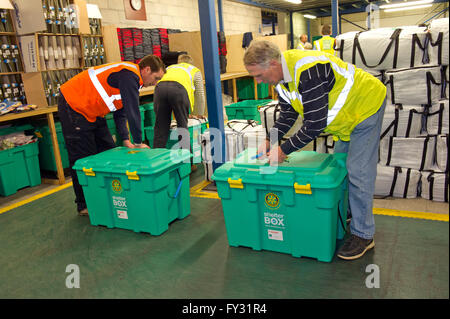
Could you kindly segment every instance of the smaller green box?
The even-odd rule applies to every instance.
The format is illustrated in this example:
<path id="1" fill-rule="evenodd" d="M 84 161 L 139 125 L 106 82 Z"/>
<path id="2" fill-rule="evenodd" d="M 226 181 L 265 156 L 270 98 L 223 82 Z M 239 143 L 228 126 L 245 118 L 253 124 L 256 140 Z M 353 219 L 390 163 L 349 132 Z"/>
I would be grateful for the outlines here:
<path id="1" fill-rule="evenodd" d="M 152 101 L 151 103 L 142 104 L 141 107 L 143 107 L 144 111 L 144 127 L 153 127 L 155 126 L 156 116 L 154 109 L 154 105 Z"/>
<path id="2" fill-rule="evenodd" d="M 113 113 L 110 113 L 105 116 L 106 122 L 107 120 L 107 125 L 114 140 L 117 146 L 123 146 L 123 142 L 120 136 L 118 135 L 114 119 Z M 144 139 L 144 127 L 145 127 L 144 123 L 145 119 L 145 107 L 143 106 L 139 106 L 141 118 L 142 139 L 143 141 Z M 129 134 L 131 143 L 133 143 L 133 138 L 131 134 Z"/>
<path id="3" fill-rule="evenodd" d="M 53 145 L 50 132 L 48 125 L 38 126 L 35 130 L 35 134 L 39 140 L 39 154 L 40 168 L 44 170 L 52 171 L 56 172 L 57 170 L 54 155 Z M 62 133 L 62 127 L 60 122 L 55 122 L 55 127 L 60 153 L 61 160 L 63 169 L 70 167 L 69 161 L 68 154 L 63 134 Z"/>
<path id="4" fill-rule="evenodd" d="M 263 106 L 272 101 L 268 99 L 266 100 L 246 100 L 235 103 L 225 106 L 227 116 L 229 120 L 239 119 L 246 120 L 256 120 L 260 125 L 261 121 L 259 110 L 258 112 L 259 107 Z"/>
<path id="5" fill-rule="evenodd" d="M 159 235 L 168 230 L 169 223 L 176 219 L 182 219 L 190 214 L 189 175 L 191 170 L 190 161 L 190 153 L 186 150 L 148 149 L 132 149 L 124 147 L 117 147 L 110 150 L 78 160 L 73 167 L 76 172 L 85 196 L 91 224 L 96 226 L 101 225 L 110 228 L 119 228 Z"/>
<path id="6" fill-rule="evenodd" d="M 246 99 L 254 99 L 255 97 L 254 86 L 254 79 L 252 78 L 244 78 L 240 79 L 236 79 L 236 85 L 239 99 L 245 100 Z M 268 84 L 264 83 L 258 83 L 257 86 L 258 99 L 263 99 L 268 97 L 269 95 Z"/>
<path id="7" fill-rule="evenodd" d="M 19 146 L 13 148 L 0 151 L 0 196 L 8 196 L 14 194 L 20 189 L 29 186 L 36 186 L 41 184 L 41 180 L 39 162 L 39 152 L 38 141 L 32 143 Z"/>

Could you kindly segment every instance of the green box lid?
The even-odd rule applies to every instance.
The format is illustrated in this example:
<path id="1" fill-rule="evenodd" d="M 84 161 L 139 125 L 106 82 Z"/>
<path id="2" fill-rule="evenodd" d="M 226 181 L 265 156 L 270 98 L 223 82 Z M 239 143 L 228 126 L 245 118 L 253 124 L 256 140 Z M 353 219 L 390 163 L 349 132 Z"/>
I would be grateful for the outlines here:
<path id="1" fill-rule="evenodd" d="M 296 183 L 302 185 L 310 184 L 312 188 L 334 188 L 340 185 L 346 176 L 347 172 L 345 164 L 346 158 L 346 154 L 342 153 L 331 154 L 319 153 L 312 151 L 299 151 L 290 154 L 285 161 L 277 166 L 270 166 L 268 162 L 267 158 L 255 158 L 257 152 L 257 148 L 249 148 L 238 155 L 236 159 L 232 162 L 227 162 L 215 170 L 212 179 L 216 181 L 240 180 L 244 184 L 266 184 L 284 186 L 292 186 Z"/>
<path id="2" fill-rule="evenodd" d="M 191 154 L 188 150 L 180 149 L 174 150 L 162 149 L 133 149 L 125 147 L 116 147 L 116 148 L 91 156 L 78 160 L 74 165 L 73 169 L 80 170 L 86 169 L 95 172 L 118 173 L 135 172 L 139 175 L 149 175 L 161 172 L 183 162 L 189 162 Z"/>

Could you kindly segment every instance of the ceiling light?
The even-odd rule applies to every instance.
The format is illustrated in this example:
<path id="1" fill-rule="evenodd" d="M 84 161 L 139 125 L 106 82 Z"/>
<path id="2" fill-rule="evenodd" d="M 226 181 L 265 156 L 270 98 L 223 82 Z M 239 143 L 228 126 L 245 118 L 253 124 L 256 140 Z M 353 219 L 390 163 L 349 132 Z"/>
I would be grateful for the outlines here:
<path id="1" fill-rule="evenodd" d="M 285 0 L 285 1 L 296 4 L 301 4 L 302 2 L 302 0 Z"/>
<path id="2" fill-rule="evenodd" d="M 311 19 L 316 19 L 316 16 L 307 14 L 305 14 L 304 16 L 303 14 L 304 18 Z"/>
<path id="3" fill-rule="evenodd" d="M 385 5 L 382 5 L 378 8 L 383 9 L 387 9 L 403 7 L 413 6 L 431 3 L 435 0 L 418 0 L 420 1 L 405 2 L 389 4 Z"/>
<path id="4" fill-rule="evenodd" d="M 431 5 L 433 4 L 424 4 L 426 5 L 411 6 L 396 8 L 388 9 L 384 9 L 384 12 L 393 12 L 409 10 L 424 8 L 433 6 Z"/>

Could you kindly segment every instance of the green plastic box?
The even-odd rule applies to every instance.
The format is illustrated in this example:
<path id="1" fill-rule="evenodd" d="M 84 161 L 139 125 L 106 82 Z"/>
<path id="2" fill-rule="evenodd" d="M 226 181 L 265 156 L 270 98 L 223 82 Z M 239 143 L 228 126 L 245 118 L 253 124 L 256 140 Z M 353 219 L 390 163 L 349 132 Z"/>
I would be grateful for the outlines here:
<path id="1" fill-rule="evenodd" d="M 189 175 L 191 170 L 190 163 L 190 154 L 187 150 L 147 149 L 132 149 L 124 147 L 119 147 L 78 160 L 73 167 L 76 171 L 85 196 L 91 224 L 96 226 L 101 225 L 110 228 L 119 228 L 159 235 L 168 230 L 169 223 L 176 219 L 182 219 L 190 214 Z"/>
<path id="2" fill-rule="evenodd" d="M 272 101 L 273 100 L 245 100 L 225 106 L 227 116 L 229 120 L 239 119 L 248 120 L 254 120 L 261 124 L 260 114 L 258 110 L 259 106 L 263 106 Z"/>
<path id="3" fill-rule="evenodd" d="M 255 98 L 254 87 L 254 79 L 252 78 L 242 78 L 236 80 L 236 85 L 239 99 L 245 100 L 246 99 L 253 99 Z M 258 84 L 257 85 L 257 89 L 258 99 L 263 99 L 268 97 L 269 95 L 269 85 L 265 83 L 260 83 Z"/>
<path id="4" fill-rule="evenodd" d="M 41 179 L 39 163 L 39 151 L 38 142 L 27 144 L 0 151 L 0 196 L 8 196 L 14 194 L 20 189 L 29 186 L 36 186 L 41 184 Z"/>
<path id="5" fill-rule="evenodd" d="M 188 126 L 190 136 L 193 156 L 192 161 L 194 164 L 201 163 L 202 161 L 201 151 L 200 136 L 208 127 L 208 121 L 201 121 L 194 119 L 189 119 L 188 123 L 189 127 Z M 153 147 L 154 131 L 154 127 L 145 127 L 144 129 L 145 135 L 150 147 Z M 165 148 L 172 149 L 173 146 L 178 143 L 178 140 L 174 140 L 170 139 L 171 134 L 174 129 L 171 129 L 169 133 L 169 138 Z"/>
<path id="6" fill-rule="evenodd" d="M 110 113 L 105 116 L 106 122 L 107 120 L 107 125 L 114 140 L 117 146 L 123 146 L 123 142 L 120 136 L 118 135 L 114 119 L 113 113 Z M 144 139 L 144 130 L 145 124 L 144 126 L 145 118 L 145 107 L 141 106 L 139 106 L 141 118 L 142 139 Z M 133 138 L 131 134 L 130 135 L 130 140 L 132 144 L 133 142 Z"/>
<path id="7" fill-rule="evenodd" d="M 35 134 L 39 140 L 39 156 L 40 168 L 44 170 L 52 171 L 56 172 L 57 170 L 54 155 L 53 145 L 50 132 L 48 125 L 43 125 L 35 128 Z M 62 131 L 61 122 L 55 122 L 55 127 L 60 153 L 63 169 L 70 167 L 68 153 Z"/>
<path id="8" fill-rule="evenodd" d="M 290 254 L 295 257 L 309 257 L 328 262 L 332 260 L 336 247 L 336 239 L 342 239 L 345 233 L 348 199 L 347 171 L 345 167 L 346 153 L 327 154 L 305 151 L 295 152 L 289 155 L 286 161 L 277 167 L 271 166 L 265 161 L 252 158 L 256 155 L 256 149 L 246 149 L 232 162 L 227 162 L 216 169 L 212 177 L 216 184 L 222 203 L 229 245 L 250 247 L 256 250 L 267 250 Z"/>
<path id="9" fill-rule="evenodd" d="M 151 103 L 142 104 L 141 106 L 144 110 L 144 127 L 153 127 L 155 126 L 156 116 L 154 109 L 154 105 L 152 101 Z"/>

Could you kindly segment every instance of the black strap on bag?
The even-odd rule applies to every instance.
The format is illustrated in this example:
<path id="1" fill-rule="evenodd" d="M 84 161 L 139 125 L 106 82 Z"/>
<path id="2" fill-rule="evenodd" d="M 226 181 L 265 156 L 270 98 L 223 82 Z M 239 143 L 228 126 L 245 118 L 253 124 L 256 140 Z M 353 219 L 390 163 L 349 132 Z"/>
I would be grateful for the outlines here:
<path id="1" fill-rule="evenodd" d="M 395 191 L 395 187 L 397 182 L 399 172 L 400 173 L 402 173 L 402 169 L 399 167 L 395 167 L 394 170 L 394 175 L 392 180 L 391 187 L 389 193 L 389 195 L 385 197 L 393 197 L 394 191 Z"/>
<path id="2" fill-rule="evenodd" d="M 434 112 L 429 112 L 429 107 L 426 106 L 425 109 L 426 111 L 424 112 L 426 116 L 426 124 L 425 124 L 427 127 L 428 123 L 429 117 L 436 115 L 438 115 L 438 127 L 437 134 L 441 134 L 443 125 L 444 104 L 444 103 L 441 102 L 440 105 L 439 110 L 438 110 Z"/>
<path id="3" fill-rule="evenodd" d="M 390 164 L 392 153 L 393 140 L 394 136 L 390 136 L 389 140 L 388 153 L 387 157 L 386 166 L 389 166 Z"/>
<path id="4" fill-rule="evenodd" d="M 426 136 L 424 139 L 424 143 L 422 157 L 421 164 L 419 170 L 420 171 L 422 171 L 424 168 L 425 163 L 427 156 L 428 143 L 429 141 L 430 136 Z"/>
<path id="5" fill-rule="evenodd" d="M 446 89 L 447 86 L 449 81 L 450 80 L 446 79 L 446 68 L 448 68 L 448 66 L 441 66 L 441 70 L 440 68 L 441 74 L 441 99 L 445 99 L 447 98 Z"/>
<path id="6" fill-rule="evenodd" d="M 450 175 L 448 171 L 445 173 L 444 192 L 444 201 L 448 203 L 449 201 L 449 175 Z"/>
<path id="7" fill-rule="evenodd" d="M 340 47 L 336 49 L 339 51 L 340 59 L 343 60 L 345 59 L 343 59 L 344 43 L 344 39 L 341 39 Z"/>
<path id="8" fill-rule="evenodd" d="M 386 83 L 386 84 L 390 84 L 391 96 L 391 100 L 392 104 L 396 104 L 395 100 L 394 85 L 394 79 L 393 75 L 389 75 L 389 79 Z"/>
<path id="9" fill-rule="evenodd" d="M 403 196 L 403 198 L 407 198 L 408 191 L 410 179 L 411 172 L 411 168 L 408 168 L 407 170 L 405 182 Z"/>
<path id="10" fill-rule="evenodd" d="M 434 172 L 432 172 L 428 175 L 427 180 L 429 184 L 429 200 L 433 200 L 433 196 L 434 182 Z"/>
<path id="11" fill-rule="evenodd" d="M 399 43 L 399 36 L 402 30 L 403 29 L 397 28 L 393 33 L 390 38 L 390 42 L 383 54 L 378 64 L 371 66 L 368 65 L 365 58 L 361 48 L 359 40 L 359 35 L 363 32 L 358 32 L 355 36 L 353 45 L 352 58 L 352 64 L 355 64 L 356 56 L 356 50 L 358 50 L 359 55 L 363 64 L 369 68 L 375 68 L 383 63 L 387 56 L 393 44 L 394 44 L 393 68 L 395 69 L 397 67 L 397 63 Z"/>
<path id="12" fill-rule="evenodd" d="M 394 128 L 393 132 L 393 136 L 396 136 L 397 134 L 398 125 L 399 119 L 399 111 L 396 104 L 396 107 L 394 111 L 395 117 L 393 121 L 390 124 L 380 136 L 380 140 L 384 138 L 389 132 L 392 128 Z M 400 103 L 399 106 L 401 110 L 402 108 L 401 104 Z"/>
<path id="13" fill-rule="evenodd" d="M 434 42 L 432 41 L 430 32 L 428 33 L 430 45 L 434 47 L 437 46 L 438 46 L 438 64 L 441 65 L 442 63 L 442 59 L 443 41 L 443 32 L 439 32 L 437 40 Z"/>
<path id="14" fill-rule="evenodd" d="M 412 36 L 411 47 L 411 51 L 410 68 L 414 67 L 415 59 L 416 44 L 421 49 L 423 53 L 422 58 L 422 64 L 428 64 L 429 62 L 429 56 L 427 48 L 428 46 L 428 32 L 425 38 L 424 44 L 423 46 L 417 34 L 413 34 Z"/>
<path id="15" fill-rule="evenodd" d="M 428 105 L 431 105 L 432 103 L 432 99 L 431 86 L 432 84 L 437 85 L 441 85 L 441 98 L 446 95 L 445 92 L 442 91 L 443 86 L 442 83 L 436 82 L 431 72 L 429 71 L 426 72 L 427 88 L 427 93 Z"/>

